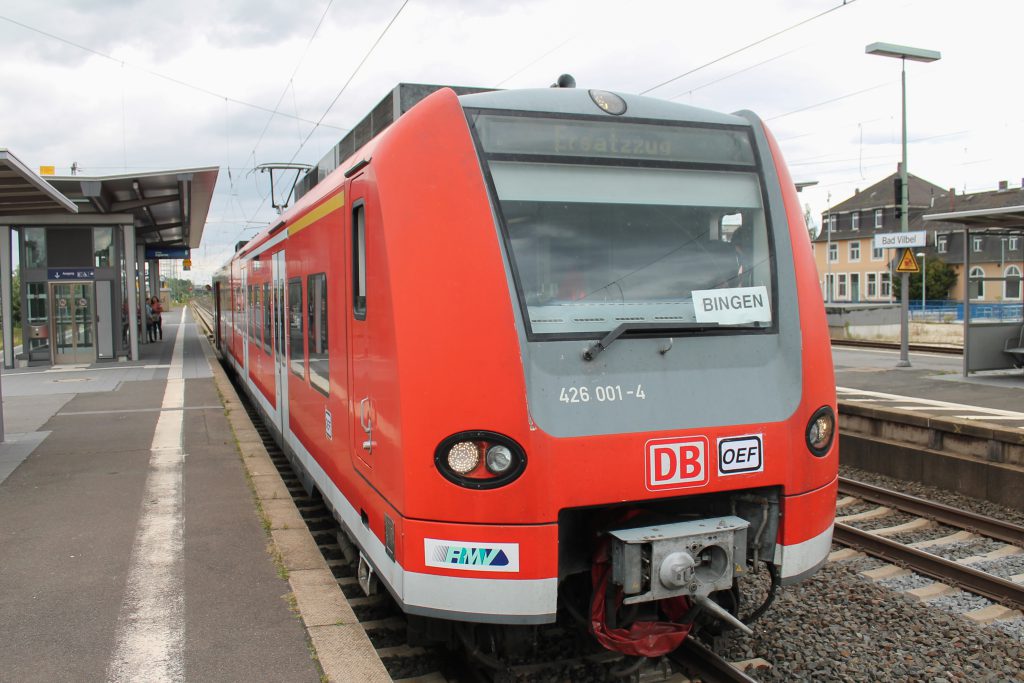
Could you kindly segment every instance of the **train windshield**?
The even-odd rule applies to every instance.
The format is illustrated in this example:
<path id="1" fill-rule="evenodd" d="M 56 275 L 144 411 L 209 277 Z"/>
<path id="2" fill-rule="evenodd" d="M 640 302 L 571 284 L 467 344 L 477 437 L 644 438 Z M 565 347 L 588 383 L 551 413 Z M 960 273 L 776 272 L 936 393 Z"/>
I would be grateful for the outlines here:
<path id="1" fill-rule="evenodd" d="M 773 327 L 772 291 L 774 266 L 756 161 L 748 131 L 741 128 L 704 127 L 477 113 L 470 116 L 491 178 L 513 266 L 514 277 L 531 336 L 595 337 L 624 324 L 702 325 L 699 329 Z"/>

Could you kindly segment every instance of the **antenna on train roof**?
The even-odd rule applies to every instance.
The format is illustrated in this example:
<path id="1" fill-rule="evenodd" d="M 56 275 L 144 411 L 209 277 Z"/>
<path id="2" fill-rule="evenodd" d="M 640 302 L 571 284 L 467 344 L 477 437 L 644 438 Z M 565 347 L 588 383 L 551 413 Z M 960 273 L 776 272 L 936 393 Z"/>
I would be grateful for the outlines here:
<path id="1" fill-rule="evenodd" d="M 303 173 L 313 168 L 311 165 L 298 163 L 267 163 L 256 166 L 255 170 L 270 173 L 271 193 L 271 202 L 273 207 L 280 215 L 288 206 L 294 193 L 295 187 Z M 294 171 L 295 175 L 290 184 L 278 182 L 283 186 L 287 186 L 288 190 L 283 199 L 278 200 L 275 188 L 275 173 L 286 173 Z"/>
<path id="2" fill-rule="evenodd" d="M 576 80 L 571 74 L 561 74 L 558 78 L 550 87 L 553 88 L 576 88 Z"/>

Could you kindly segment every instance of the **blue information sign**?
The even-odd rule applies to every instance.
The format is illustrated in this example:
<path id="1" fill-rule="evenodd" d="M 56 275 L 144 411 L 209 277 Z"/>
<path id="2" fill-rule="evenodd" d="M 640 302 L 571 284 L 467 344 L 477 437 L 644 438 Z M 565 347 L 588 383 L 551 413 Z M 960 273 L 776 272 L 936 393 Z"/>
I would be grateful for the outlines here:
<path id="1" fill-rule="evenodd" d="M 95 268 L 48 268 L 48 280 L 91 280 L 95 279 Z"/>
<path id="2" fill-rule="evenodd" d="M 185 259 L 189 258 L 189 249 L 185 247 L 151 247 L 147 246 L 145 252 L 145 257 L 147 260 L 158 259 Z"/>

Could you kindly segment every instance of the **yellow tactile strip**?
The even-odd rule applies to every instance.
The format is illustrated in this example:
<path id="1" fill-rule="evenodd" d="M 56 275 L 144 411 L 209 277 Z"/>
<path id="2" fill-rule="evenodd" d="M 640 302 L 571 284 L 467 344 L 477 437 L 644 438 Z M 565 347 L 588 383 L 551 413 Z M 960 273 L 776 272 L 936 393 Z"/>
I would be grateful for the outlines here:
<path id="1" fill-rule="evenodd" d="M 269 526 L 271 553 L 287 572 L 293 596 L 322 669 L 328 680 L 340 683 L 348 681 L 387 682 L 392 680 L 351 608 L 311 536 L 226 374 L 207 348 L 207 357 L 230 424 L 235 435 L 243 462 L 252 481 L 257 501 Z"/>

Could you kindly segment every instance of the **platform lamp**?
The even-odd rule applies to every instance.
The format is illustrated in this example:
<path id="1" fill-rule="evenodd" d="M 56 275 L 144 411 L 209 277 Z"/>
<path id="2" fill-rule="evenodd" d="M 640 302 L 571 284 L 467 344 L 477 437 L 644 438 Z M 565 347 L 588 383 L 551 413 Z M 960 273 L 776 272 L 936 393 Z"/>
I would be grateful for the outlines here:
<path id="1" fill-rule="evenodd" d="M 880 42 L 866 45 L 865 54 L 899 58 L 901 62 L 902 122 L 902 162 L 900 168 L 901 191 L 900 204 L 901 232 L 908 232 L 909 195 L 907 161 L 906 69 L 906 61 L 933 62 L 941 58 L 941 52 Z M 908 296 L 909 278 L 907 273 L 901 273 L 900 358 L 896 367 L 909 367 L 908 323 L 909 315 L 909 300 Z"/>
<path id="2" fill-rule="evenodd" d="M 922 301 L 922 320 L 926 313 L 926 284 L 927 280 L 926 259 L 926 252 L 919 252 L 915 255 L 921 259 L 922 293 L 921 299 Z"/>

